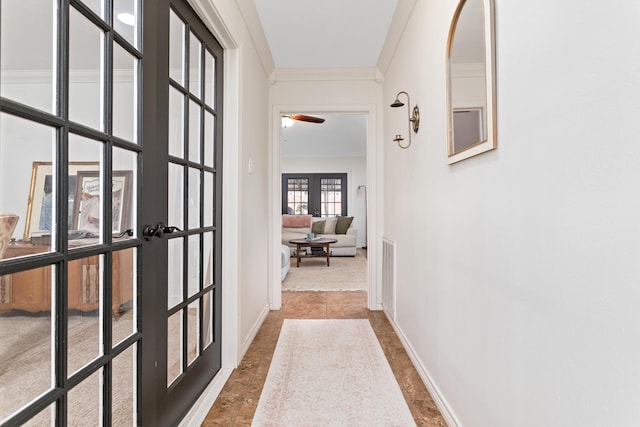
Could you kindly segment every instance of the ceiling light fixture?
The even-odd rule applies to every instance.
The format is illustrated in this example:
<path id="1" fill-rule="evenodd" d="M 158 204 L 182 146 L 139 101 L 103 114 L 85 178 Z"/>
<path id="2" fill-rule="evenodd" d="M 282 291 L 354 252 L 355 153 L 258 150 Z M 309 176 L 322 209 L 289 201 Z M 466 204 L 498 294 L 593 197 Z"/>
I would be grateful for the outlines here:
<path id="1" fill-rule="evenodd" d="M 136 21 L 136 19 L 134 15 L 130 13 L 126 12 L 121 12 L 116 15 L 118 20 L 126 25 L 133 26 L 135 25 Z"/>
<path id="2" fill-rule="evenodd" d="M 289 117 L 281 117 L 281 124 L 283 128 L 287 128 L 293 126 L 293 125 L 295 121 Z"/>
<path id="3" fill-rule="evenodd" d="M 399 147 L 403 149 L 409 148 L 411 144 L 411 127 L 413 130 L 413 132 L 417 133 L 419 128 L 420 115 L 419 114 L 419 110 L 418 105 L 414 106 L 412 113 L 410 110 L 410 101 L 409 94 L 404 91 L 400 91 L 396 96 L 396 98 L 390 106 L 393 108 L 401 107 L 405 105 L 404 103 L 399 100 L 400 95 L 402 94 L 406 95 L 407 99 L 407 105 L 409 125 L 409 142 L 405 147 L 401 143 L 404 139 L 401 134 L 397 134 L 393 140 L 398 143 Z"/>

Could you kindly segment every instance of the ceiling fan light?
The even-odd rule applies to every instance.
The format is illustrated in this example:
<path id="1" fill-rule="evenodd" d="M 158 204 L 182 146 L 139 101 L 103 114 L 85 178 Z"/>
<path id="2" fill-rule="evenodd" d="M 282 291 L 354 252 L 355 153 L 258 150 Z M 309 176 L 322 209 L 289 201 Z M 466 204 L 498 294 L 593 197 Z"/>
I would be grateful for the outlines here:
<path id="1" fill-rule="evenodd" d="M 281 124 L 283 128 L 287 128 L 292 126 L 294 124 L 294 120 L 289 117 L 282 117 L 281 120 Z"/>

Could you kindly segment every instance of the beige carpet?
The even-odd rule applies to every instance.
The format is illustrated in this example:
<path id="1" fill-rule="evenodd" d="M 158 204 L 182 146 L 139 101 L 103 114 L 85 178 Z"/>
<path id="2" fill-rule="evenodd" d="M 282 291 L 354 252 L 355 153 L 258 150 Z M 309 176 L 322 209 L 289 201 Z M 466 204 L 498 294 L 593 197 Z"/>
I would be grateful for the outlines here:
<path id="1" fill-rule="evenodd" d="M 323 291 L 330 290 L 334 291 L 339 290 L 343 291 L 350 290 L 368 290 L 366 250 L 358 249 L 355 257 L 331 257 L 329 268 L 326 264 L 326 257 L 302 258 L 300 267 L 296 267 L 296 258 L 291 258 L 291 263 L 288 274 L 282 284 L 282 290 L 312 290 Z"/>
<path id="2" fill-rule="evenodd" d="M 51 319 L 46 316 L 0 316 L 0 403 L 0 423 L 18 409 L 49 389 L 52 381 Z M 114 359 L 112 377 L 113 384 L 112 419 L 113 425 L 133 425 L 134 388 L 133 381 L 135 374 L 133 361 L 134 354 L 131 348 Z M 90 315 L 79 316 L 73 315 L 69 319 L 69 349 L 68 360 L 69 374 L 80 368 L 99 355 L 99 317 Z M 72 426 L 100 425 L 100 402 L 101 378 L 97 372 L 69 392 L 68 409 L 68 424 Z M 123 338 L 130 334 L 133 327 L 132 311 L 113 321 L 113 333 L 116 340 Z M 51 426 L 52 414 L 46 410 L 30 421 L 29 426 Z"/>
<path id="3" fill-rule="evenodd" d="M 286 319 L 283 324 L 266 380 L 251 426 L 416 426 L 411 413 L 368 319 L 312 319 L 296 320 Z"/>

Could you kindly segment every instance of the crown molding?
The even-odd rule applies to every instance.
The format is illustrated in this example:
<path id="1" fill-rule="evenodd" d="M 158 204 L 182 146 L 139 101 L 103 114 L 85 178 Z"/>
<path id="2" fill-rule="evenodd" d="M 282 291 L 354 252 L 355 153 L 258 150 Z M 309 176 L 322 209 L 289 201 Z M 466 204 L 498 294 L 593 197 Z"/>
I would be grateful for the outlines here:
<path id="1" fill-rule="evenodd" d="M 257 53 L 266 75 L 269 76 L 273 73 L 275 66 L 274 60 L 263 29 L 255 4 L 253 0 L 235 0 L 235 2 L 245 23 L 248 32 Z"/>
<path id="2" fill-rule="evenodd" d="M 2 70 L 2 84 L 52 84 L 56 79 L 52 70 Z M 71 70 L 69 73 L 69 80 L 73 83 L 99 83 L 101 80 L 101 72 L 97 70 Z M 134 79 L 134 72 L 131 70 L 113 70 L 113 83 L 133 83 Z"/>
<path id="3" fill-rule="evenodd" d="M 279 82 L 308 81 L 374 81 L 381 84 L 383 80 L 383 76 L 376 67 L 359 67 L 355 68 L 275 68 L 268 79 L 271 86 Z"/>
<path id="4" fill-rule="evenodd" d="M 378 61 L 377 66 L 382 74 L 386 74 L 399 43 L 407 25 L 414 8 L 416 4 L 417 0 L 399 0 L 393 17 L 382 49 Z"/>
<path id="5" fill-rule="evenodd" d="M 234 49 L 238 47 L 238 43 L 235 39 L 231 30 L 224 19 L 222 18 L 223 14 L 211 0 L 187 0 L 190 5 L 196 13 L 205 24 L 224 49 Z"/>

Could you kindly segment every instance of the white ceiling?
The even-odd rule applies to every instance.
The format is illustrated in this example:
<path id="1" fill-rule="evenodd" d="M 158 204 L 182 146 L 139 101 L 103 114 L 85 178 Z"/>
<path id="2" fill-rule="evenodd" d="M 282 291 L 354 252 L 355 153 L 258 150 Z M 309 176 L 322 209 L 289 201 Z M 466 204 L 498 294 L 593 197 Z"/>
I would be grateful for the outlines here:
<path id="1" fill-rule="evenodd" d="M 313 116 L 325 118 L 325 122 L 321 124 L 296 121 L 293 126 L 281 130 L 281 152 L 283 157 L 366 157 L 366 144 L 367 116 L 362 114 L 314 114 Z"/>
<path id="2" fill-rule="evenodd" d="M 276 68 L 356 68 L 376 66 L 399 0 L 318 0 L 314 1 L 294 0 L 253 0 Z M 366 116 L 355 114 L 321 114 L 305 113 L 326 118 L 325 124 L 295 122 L 294 126 L 282 130 L 282 157 L 366 157 Z"/>
<path id="3" fill-rule="evenodd" d="M 398 2 L 398 0 L 261 0 L 254 1 L 276 68 L 335 68 L 372 67 L 376 65 Z"/>

